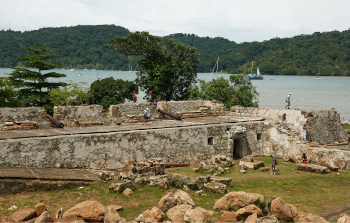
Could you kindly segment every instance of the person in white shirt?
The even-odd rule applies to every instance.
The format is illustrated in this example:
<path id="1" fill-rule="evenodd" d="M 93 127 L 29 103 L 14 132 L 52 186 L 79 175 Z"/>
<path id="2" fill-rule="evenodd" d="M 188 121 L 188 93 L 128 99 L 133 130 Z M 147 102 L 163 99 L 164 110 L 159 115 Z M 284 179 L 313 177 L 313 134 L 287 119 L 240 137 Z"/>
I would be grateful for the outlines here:
<path id="1" fill-rule="evenodd" d="M 143 124 L 146 123 L 147 125 L 147 122 L 150 117 L 150 112 L 149 108 L 145 108 L 144 113 L 144 119 Z"/>
<path id="2" fill-rule="evenodd" d="M 303 135 L 302 133 L 301 138 L 304 137 L 304 140 L 306 140 L 306 135 L 307 125 L 308 121 L 305 121 L 307 122 L 303 124 Z"/>
<path id="3" fill-rule="evenodd" d="M 286 100 L 287 104 L 288 105 L 284 108 L 288 109 L 286 108 L 290 109 L 290 98 L 292 93 L 288 93 L 290 94 L 288 95 Z"/>

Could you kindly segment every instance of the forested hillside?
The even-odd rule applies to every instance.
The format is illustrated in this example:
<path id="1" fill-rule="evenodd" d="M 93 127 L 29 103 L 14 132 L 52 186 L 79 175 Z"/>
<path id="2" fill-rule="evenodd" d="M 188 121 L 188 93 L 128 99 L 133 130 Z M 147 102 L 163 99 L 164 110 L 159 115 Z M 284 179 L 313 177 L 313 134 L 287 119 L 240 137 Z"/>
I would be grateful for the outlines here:
<path id="1" fill-rule="evenodd" d="M 342 32 L 334 31 L 321 33 L 317 32 L 311 35 L 302 35 L 284 39 L 276 38 L 262 42 L 242 43 L 238 44 L 220 37 L 213 38 L 207 37 L 199 37 L 193 34 L 174 34 L 166 36 L 187 45 L 195 46 L 200 54 L 201 63 L 197 72 L 209 72 L 213 67 L 218 57 L 220 56 L 219 69 L 231 73 L 247 73 L 251 66 L 251 61 L 254 61 L 254 71 L 258 65 L 262 74 L 305 75 L 314 75 L 320 67 L 320 75 L 335 75 L 350 76 L 350 29 Z M 36 42 L 43 43 L 50 47 L 57 48 L 54 53 L 61 55 L 53 61 L 67 68 L 70 64 L 76 68 L 77 64 L 86 65 L 90 70 L 98 61 L 100 69 L 118 69 L 127 70 L 129 66 L 137 67 L 137 57 L 127 57 L 113 52 L 108 45 L 108 40 L 118 36 L 126 36 L 130 31 L 120 26 L 110 25 L 100 25 L 96 26 L 82 26 L 51 28 L 46 28 L 21 33 L 10 30 L 0 32 L 0 67 L 12 67 L 17 66 L 19 62 L 13 55 L 24 53 L 18 45 L 30 46 Z"/>

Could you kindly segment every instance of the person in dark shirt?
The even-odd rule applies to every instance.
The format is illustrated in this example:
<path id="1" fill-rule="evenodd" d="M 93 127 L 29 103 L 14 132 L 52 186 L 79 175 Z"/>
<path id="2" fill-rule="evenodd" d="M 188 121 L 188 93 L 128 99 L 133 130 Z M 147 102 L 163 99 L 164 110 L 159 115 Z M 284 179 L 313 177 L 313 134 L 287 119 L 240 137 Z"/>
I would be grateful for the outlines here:
<path id="1" fill-rule="evenodd" d="M 136 164 L 133 164 L 133 167 L 131 168 L 131 172 L 133 175 L 137 173 L 138 171 L 137 166 L 136 168 Z"/>
<path id="2" fill-rule="evenodd" d="M 308 164 L 307 163 L 307 157 L 305 153 L 303 153 L 302 158 L 302 163 Z"/>
<path id="3" fill-rule="evenodd" d="M 272 171 L 274 171 L 270 174 L 276 175 L 275 167 L 276 165 L 276 160 L 275 156 L 271 155 L 270 157 L 272 158 Z"/>

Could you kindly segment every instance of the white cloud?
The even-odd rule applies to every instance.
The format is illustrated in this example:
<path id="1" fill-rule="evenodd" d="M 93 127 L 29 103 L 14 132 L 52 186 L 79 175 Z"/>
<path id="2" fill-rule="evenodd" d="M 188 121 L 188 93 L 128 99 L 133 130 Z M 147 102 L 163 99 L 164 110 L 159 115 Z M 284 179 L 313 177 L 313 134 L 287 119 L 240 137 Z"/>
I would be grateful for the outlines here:
<path id="1" fill-rule="evenodd" d="M 155 35 L 165 35 L 173 33 L 193 33 L 197 35 L 214 37 L 219 36 L 238 42 L 249 41 L 261 41 L 276 37 L 289 37 L 301 34 L 310 34 L 316 31 L 344 30 L 349 28 L 350 15 L 347 11 L 350 6 L 350 1 L 346 0 L 243 0 L 218 0 L 214 1 L 202 0 L 104 0 L 97 1 L 87 0 L 0 0 L 0 29 L 22 31 L 34 30 L 45 27 L 53 27 L 83 25 L 114 24 L 122 26 L 132 31 L 149 31 Z"/>

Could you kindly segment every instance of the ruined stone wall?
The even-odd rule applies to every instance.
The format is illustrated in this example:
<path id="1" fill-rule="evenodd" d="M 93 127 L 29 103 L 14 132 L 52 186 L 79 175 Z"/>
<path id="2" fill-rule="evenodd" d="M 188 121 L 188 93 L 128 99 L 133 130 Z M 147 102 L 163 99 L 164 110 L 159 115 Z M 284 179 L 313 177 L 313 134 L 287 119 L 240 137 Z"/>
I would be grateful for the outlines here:
<path id="1" fill-rule="evenodd" d="M 219 124 L 215 125 L 205 125 L 177 128 L 157 129 L 94 134 L 71 135 L 48 137 L 36 137 L 21 139 L 0 140 L 0 165 L 43 167 L 57 167 L 80 168 L 87 167 L 95 169 L 113 169 L 120 168 L 132 162 L 138 162 L 153 158 L 161 158 L 165 162 L 194 162 L 198 163 L 204 160 L 210 159 L 212 155 L 223 155 L 228 156 L 232 155 L 230 140 L 233 136 L 238 136 L 235 132 L 237 124 Z M 246 136 L 244 132 L 242 133 L 242 150 L 246 153 L 257 150 L 253 135 Z M 240 126 L 244 125 L 245 131 L 260 129 L 263 127 L 261 122 L 240 124 Z M 208 145 L 208 138 L 212 138 L 212 145 Z"/>
<path id="2" fill-rule="evenodd" d="M 346 140 L 346 135 L 344 131 L 340 120 L 340 116 L 334 108 L 329 109 L 319 110 L 308 111 L 305 115 L 309 122 L 308 125 L 308 130 L 309 140 L 315 142 L 322 144 L 329 144 Z"/>
<path id="3" fill-rule="evenodd" d="M 54 117 L 58 120 L 65 123 L 69 119 L 75 119 L 78 121 L 94 121 L 99 120 L 107 116 L 103 113 L 103 107 L 100 105 L 87 105 L 85 106 L 55 106 L 54 109 Z"/>
<path id="4" fill-rule="evenodd" d="M 164 118 L 161 113 L 156 112 L 156 109 L 154 105 L 147 102 L 143 102 L 145 103 L 129 103 L 125 104 L 111 105 L 108 111 L 108 117 L 116 118 L 119 121 L 125 121 L 129 118 L 127 117 L 135 116 L 139 116 L 143 117 L 145 108 L 149 108 L 152 115 L 150 116 L 153 118 Z"/>
<path id="5" fill-rule="evenodd" d="M 51 126 L 51 124 L 47 118 L 47 114 L 44 108 L 40 107 L 3 107 L 1 108 L 0 109 L 0 124 L 4 123 L 5 122 L 21 122 L 26 121 L 37 122 L 38 126 L 41 127 L 46 127 Z"/>

